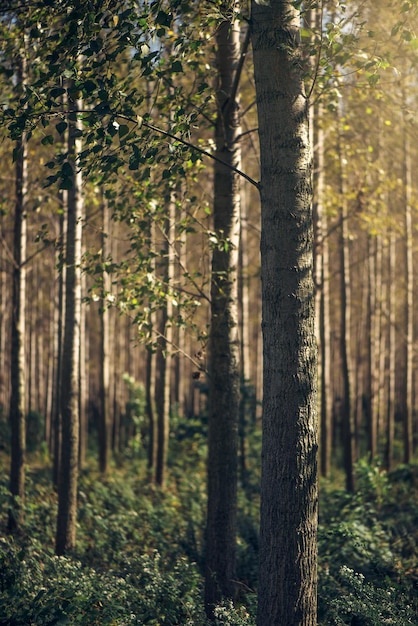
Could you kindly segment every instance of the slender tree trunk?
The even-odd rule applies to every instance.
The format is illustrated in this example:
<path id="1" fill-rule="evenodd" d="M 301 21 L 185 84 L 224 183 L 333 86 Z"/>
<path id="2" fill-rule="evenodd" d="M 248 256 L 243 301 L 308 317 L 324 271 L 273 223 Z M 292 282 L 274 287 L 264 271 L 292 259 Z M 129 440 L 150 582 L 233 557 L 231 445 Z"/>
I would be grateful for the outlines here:
<path id="1" fill-rule="evenodd" d="M 152 349 L 148 346 L 146 356 L 146 381 L 145 385 L 146 403 L 146 411 L 148 416 L 149 426 L 148 468 L 150 471 L 151 476 L 154 476 L 156 461 L 156 419 L 155 396 L 155 360 L 155 354 Z"/>
<path id="2" fill-rule="evenodd" d="M 69 164 L 73 169 L 72 185 L 68 192 L 66 252 L 65 262 L 66 270 L 65 319 L 62 366 L 61 402 L 62 424 L 62 440 L 58 500 L 58 511 L 56 541 L 56 555 L 63 555 L 75 548 L 76 532 L 77 496 L 79 449 L 79 366 L 80 342 L 81 272 L 82 215 L 83 207 L 81 172 L 77 170 L 76 158 L 77 150 L 77 141 L 74 133 L 78 124 L 70 121 L 68 142 Z M 69 102 L 72 111 L 77 111 L 76 102 Z"/>
<path id="3" fill-rule="evenodd" d="M 10 489 L 12 499 L 8 520 L 8 532 L 16 532 L 22 522 L 25 480 L 26 426 L 25 422 L 26 412 L 26 354 L 25 350 L 26 334 L 25 319 L 26 273 L 25 265 L 26 259 L 27 224 L 26 206 L 27 184 L 27 142 L 24 135 L 16 144 L 16 161 L 14 235 L 13 253 L 14 259 L 12 295 L 11 360 L 11 391 L 10 404 L 11 448 Z M 18 84 L 21 85 L 25 77 L 24 62 L 20 59 L 18 71 Z"/>
<path id="4" fill-rule="evenodd" d="M 340 239 L 339 243 L 340 265 L 340 299 L 341 309 L 340 332 L 340 345 L 342 365 L 343 394 L 341 407 L 343 427 L 343 439 L 344 465 L 346 477 L 346 489 L 352 493 L 355 489 L 354 464 L 356 456 L 355 449 L 355 425 L 353 391 L 353 381 L 351 346 L 351 291 L 350 258 L 348 228 L 348 217 L 346 199 L 344 161 L 342 145 L 343 139 L 338 130 L 338 151 L 340 166 L 340 208 L 339 212 L 340 224 Z"/>
<path id="5" fill-rule="evenodd" d="M 300 12 L 291 2 L 275 0 L 268 7 L 252 3 L 252 19 L 254 66 L 258 112 L 261 166 L 261 209 L 262 213 L 261 262 L 263 318 L 262 325 L 264 350 L 263 425 L 260 529 L 260 554 L 257 626 L 316 626 L 317 552 L 317 441 L 316 406 L 316 352 L 314 310 L 311 162 L 308 127 L 308 103 L 304 92 L 302 59 L 299 47 Z"/>
<path id="6" fill-rule="evenodd" d="M 406 120 L 404 120 L 403 155 L 403 180 L 405 193 L 404 224 L 404 243 L 405 291 L 405 337 L 403 353 L 404 369 L 404 379 L 402 393 L 402 411 L 404 435 L 404 463 L 408 463 L 412 460 L 413 452 L 413 418 L 412 414 L 413 408 L 413 306 L 414 302 L 413 293 L 414 276 L 413 271 L 413 232 L 412 228 L 411 177 L 411 153 Z"/>
<path id="7" fill-rule="evenodd" d="M 247 462 L 247 429 L 248 415 L 251 408 L 250 404 L 251 398 L 251 370 L 250 347 L 250 304 L 248 246 L 248 222 L 246 202 L 242 200 L 241 205 L 240 236 L 239 259 L 239 290 L 240 318 L 240 370 L 241 390 L 239 422 L 239 445 L 240 475 L 241 481 L 244 486 L 247 484 L 247 475 L 248 471 Z"/>
<path id="8" fill-rule="evenodd" d="M 396 263 L 396 236 L 392 229 L 389 238 L 389 285 L 388 306 L 389 310 L 388 314 L 389 336 L 388 359 L 389 366 L 388 375 L 389 379 L 388 388 L 387 419 L 386 450 L 385 451 L 385 466 L 388 471 L 392 470 L 395 423 L 396 389 L 396 286 L 397 282 Z"/>
<path id="9" fill-rule="evenodd" d="M 59 220 L 60 244 L 58 259 L 59 269 L 58 290 L 56 330 L 56 345 L 55 390 L 54 395 L 52 420 L 53 426 L 53 485 L 58 486 L 61 461 L 62 426 L 61 403 L 62 361 L 65 308 L 65 284 L 66 273 L 64 260 L 65 252 L 65 240 L 64 225 L 66 217 L 64 208 L 67 203 L 64 200 L 64 194 L 60 194 L 60 198 L 63 208 Z"/>
<path id="10" fill-rule="evenodd" d="M 315 192 L 313 208 L 315 240 L 316 244 L 315 248 L 316 300 L 316 311 L 317 335 L 319 342 L 318 369 L 320 421 L 320 466 L 322 476 L 328 477 L 331 467 L 332 431 L 331 348 L 330 314 L 329 253 L 328 220 L 323 204 L 325 179 L 324 153 L 325 149 L 325 143 L 322 125 L 322 107 L 320 103 L 314 109 L 314 118 L 310 123 L 316 127 L 311 130 L 316 148 L 314 157 L 315 183 L 314 188 Z"/>
<path id="11" fill-rule="evenodd" d="M 109 211 L 106 200 L 103 196 L 102 201 L 102 262 L 103 266 L 102 275 L 102 287 L 104 294 L 101 302 L 100 319 L 100 379 L 99 383 L 100 397 L 99 444 L 99 468 L 102 473 L 106 473 L 108 469 L 110 446 L 110 359 L 109 349 L 110 315 L 107 296 L 110 292 L 111 285 L 109 275 L 104 266 L 107 260 L 108 254 L 108 238 L 110 222 L 109 217 Z"/>
<path id="12" fill-rule="evenodd" d="M 240 30 L 238 22 L 223 21 L 218 28 L 216 36 L 217 52 L 217 118 L 215 132 L 216 154 L 227 166 L 215 161 L 214 172 L 214 199 L 213 208 L 214 230 L 217 239 L 212 252 L 211 303 L 211 322 L 209 360 L 208 500 L 207 513 L 205 603 L 208 616 L 212 617 L 213 607 L 224 597 L 234 598 L 236 539 L 238 426 L 240 390 L 238 316 L 238 268 L 240 213 L 240 178 L 228 166 L 240 168 L 241 152 L 238 137 L 240 133 L 239 108 L 236 92 L 240 57 Z"/>
<path id="13" fill-rule="evenodd" d="M 168 193 L 167 203 L 168 216 L 163 225 L 166 254 L 163 271 L 166 285 L 166 303 L 162 310 L 158 312 L 159 316 L 158 326 L 159 330 L 158 346 L 156 356 L 156 369 L 155 402 L 157 417 L 156 459 L 155 478 L 156 484 L 161 487 L 165 487 L 169 432 L 169 424 L 171 404 L 171 359 L 173 330 L 172 326 L 173 310 L 172 298 L 170 294 L 174 277 L 174 250 L 175 228 L 175 195 L 171 189 Z"/>
<path id="14" fill-rule="evenodd" d="M 86 465 L 86 458 L 88 442 L 88 417 L 87 413 L 88 397 L 87 364 L 89 348 L 88 335 L 86 329 L 86 308 L 82 301 L 82 297 L 86 292 L 86 277 L 85 273 L 81 273 L 80 279 L 81 283 L 80 316 L 80 343 L 79 366 L 79 458 L 79 467 L 82 468 Z M 82 248 L 81 257 L 83 254 L 83 244 Z"/>

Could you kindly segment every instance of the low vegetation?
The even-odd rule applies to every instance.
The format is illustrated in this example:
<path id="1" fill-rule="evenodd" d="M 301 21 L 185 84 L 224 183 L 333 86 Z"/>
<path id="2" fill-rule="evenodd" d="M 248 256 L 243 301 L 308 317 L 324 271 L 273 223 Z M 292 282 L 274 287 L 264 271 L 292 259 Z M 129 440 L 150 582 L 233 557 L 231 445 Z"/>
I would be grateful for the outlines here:
<path id="1" fill-rule="evenodd" d="M 44 455 L 35 452 L 28 478 L 24 528 L 18 537 L 6 536 L 4 525 L 0 545 L 0 625 L 9 626 L 82 624 L 89 625 L 205 626 L 206 622 L 202 599 L 204 556 L 205 484 L 205 434 L 202 422 L 173 421 L 174 429 L 171 448 L 169 484 L 164 494 L 148 482 L 145 455 L 137 443 L 127 450 L 126 458 L 103 479 L 94 468 L 93 461 L 82 473 L 79 492 L 78 540 L 76 553 L 64 558 L 54 556 L 54 535 L 57 498 L 50 479 L 50 469 Z M 416 558 L 418 551 L 418 465 L 401 466 L 388 475 L 378 466 L 360 462 L 357 466 L 358 492 L 351 495 L 338 487 L 339 478 L 321 483 L 319 549 L 319 625 L 404 626 L 418 624 L 418 564 Z M 237 603 L 217 607 L 217 626 L 250 626 L 255 623 L 258 529 L 256 463 L 259 443 L 255 438 L 250 447 L 253 484 L 247 480 L 240 493 L 237 587 Z M 3 478 L 0 492 L 1 510 L 6 511 L 8 504 L 7 480 Z M 4 451 L 2 465 L 8 457 Z"/>

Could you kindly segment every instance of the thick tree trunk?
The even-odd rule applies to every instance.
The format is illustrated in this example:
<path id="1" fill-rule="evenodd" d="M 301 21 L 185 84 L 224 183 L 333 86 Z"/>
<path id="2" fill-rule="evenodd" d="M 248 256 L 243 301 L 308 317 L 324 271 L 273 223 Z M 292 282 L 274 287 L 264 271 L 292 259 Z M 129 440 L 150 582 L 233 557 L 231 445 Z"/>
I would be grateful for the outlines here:
<path id="1" fill-rule="evenodd" d="M 10 405 L 11 449 L 10 489 L 12 500 L 8 518 L 8 532 L 14 532 L 18 530 L 22 520 L 25 480 L 26 424 L 26 355 L 25 344 L 26 340 L 25 327 L 26 269 L 25 270 L 26 254 L 27 226 L 26 218 L 27 170 L 27 146 L 26 137 L 17 141 L 16 160 L 16 177 L 15 188 L 16 192 L 14 224 L 14 242 L 13 247 L 14 261 L 12 295 L 11 360 L 11 390 Z M 24 72 L 21 64 L 19 70 L 18 82 L 22 83 L 24 76 Z"/>
<path id="2" fill-rule="evenodd" d="M 272 0 L 269 6 L 252 5 L 252 20 L 254 63 L 260 139 L 262 230 L 261 238 L 262 316 L 264 371 L 259 583 L 257 626 L 316 626 L 317 550 L 317 435 L 316 412 L 316 352 L 314 314 L 313 255 L 313 236 L 311 202 L 311 159 L 308 130 L 308 106 L 303 83 L 303 65 L 299 50 L 300 13 L 291 2 Z"/>
<path id="3" fill-rule="evenodd" d="M 237 497 L 237 462 L 240 383 L 239 360 L 238 311 L 238 271 L 240 200 L 239 176 L 229 166 L 239 168 L 241 156 L 239 143 L 237 139 L 240 132 L 238 103 L 236 99 L 235 84 L 240 56 L 239 36 L 240 31 L 238 22 L 225 21 L 218 28 L 216 36 L 217 48 L 217 119 L 215 132 L 216 154 L 227 166 L 216 162 L 214 168 L 214 199 L 213 208 L 214 230 L 217 241 L 213 247 L 211 289 L 211 314 L 209 384 L 208 485 L 205 593 L 205 603 L 208 616 L 212 616 L 213 607 L 224 597 L 232 598 L 234 594 Z"/>
<path id="4" fill-rule="evenodd" d="M 65 263 L 66 267 L 65 322 L 62 362 L 61 403 L 62 425 L 62 440 L 58 500 L 58 511 L 56 541 L 56 555 L 63 555 L 75 548 L 76 530 L 77 498 L 79 448 L 79 366 L 80 342 L 81 269 L 82 212 L 83 206 L 81 172 L 77 171 L 76 156 L 77 151 L 76 147 L 77 143 L 74 133 L 76 124 L 70 122 L 68 143 L 69 163 L 73 170 L 72 185 L 68 192 L 66 250 Z M 71 109 L 76 112 L 77 108 L 75 103 L 70 103 Z"/>

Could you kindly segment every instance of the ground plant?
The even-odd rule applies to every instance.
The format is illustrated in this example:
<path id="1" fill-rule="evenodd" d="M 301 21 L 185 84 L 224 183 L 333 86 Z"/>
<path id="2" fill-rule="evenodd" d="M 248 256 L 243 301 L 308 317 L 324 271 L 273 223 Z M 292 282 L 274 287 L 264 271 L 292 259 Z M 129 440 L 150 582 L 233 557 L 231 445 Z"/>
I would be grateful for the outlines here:
<path id="1" fill-rule="evenodd" d="M 206 622 L 203 601 L 205 495 L 205 426 L 176 417 L 168 487 L 164 494 L 149 483 L 145 458 L 132 459 L 132 450 L 127 450 L 127 463 L 120 462 L 104 480 L 91 463 L 83 472 L 79 485 L 78 544 L 73 554 L 63 557 L 54 556 L 54 523 L 57 505 L 57 496 L 50 479 L 50 469 L 41 452 L 33 456 L 25 505 L 24 527 L 19 535 L 10 538 L 4 531 L 0 542 L 0 625 L 7 626 L 77 624 L 203 626 Z M 318 625 L 406 626 L 418 624 L 417 609 L 418 570 L 417 566 L 418 534 L 415 522 L 418 515 L 418 469 L 417 465 L 401 466 L 388 475 L 380 466 L 361 461 L 356 469 L 359 488 L 355 495 L 339 488 L 340 476 L 322 482 L 319 539 L 319 598 Z M 214 618 L 219 626 L 251 626 L 255 625 L 258 547 L 257 488 L 245 486 L 239 493 L 237 596 L 235 604 L 226 601 L 215 609 Z M 8 504 L 7 482 L 3 479 L 0 496 L 3 511 Z M 254 436 L 248 462 L 255 463 L 259 444 Z"/>

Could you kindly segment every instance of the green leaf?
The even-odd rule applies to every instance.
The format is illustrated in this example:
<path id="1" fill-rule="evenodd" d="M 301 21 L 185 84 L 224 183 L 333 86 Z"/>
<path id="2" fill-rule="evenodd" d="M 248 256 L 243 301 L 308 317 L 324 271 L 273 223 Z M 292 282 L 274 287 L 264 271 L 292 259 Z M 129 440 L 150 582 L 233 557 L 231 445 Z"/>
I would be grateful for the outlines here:
<path id="1" fill-rule="evenodd" d="M 73 173 L 73 168 L 69 162 L 65 162 L 62 167 L 61 171 L 61 175 L 63 178 L 72 177 L 74 172 Z"/>
<path id="2" fill-rule="evenodd" d="M 125 135 L 129 133 L 129 127 L 126 125 L 120 125 L 118 130 L 119 136 L 119 137 L 123 137 Z"/>
<path id="3" fill-rule="evenodd" d="M 60 87 L 56 87 L 56 88 L 51 89 L 50 94 L 49 94 L 51 98 L 55 99 L 59 97 L 65 93 L 65 89 Z"/>
<path id="4" fill-rule="evenodd" d="M 56 126 L 56 129 L 59 134 L 63 134 L 67 128 L 68 126 L 67 122 L 63 121 L 59 122 L 58 122 Z"/>
<path id="5" fill-rule="evenodd" d="M 52 135 L 48 135 L 44 137 L 43 137 L 41 141 L 42 144 L 45 145 L 52 145 L 54 142 L 53 136 Z"/>
<path id="6" fill-rule="evenodd" d="M 170 26 L 172 19 L 172 15 L 164 11 L 160 10 L 157 15 L 156 20 L 156 24 L 163 26 Z"/>
<path id="7" fill-rule="evenodd" d="M 172 63 L 171 70 L 178 73 L 183 72 L 183 68 L 182 63 L 178 60 L 177 60 Z"/>

